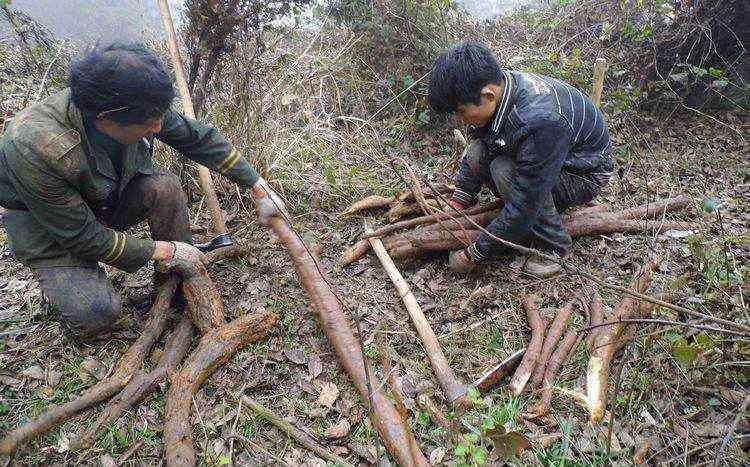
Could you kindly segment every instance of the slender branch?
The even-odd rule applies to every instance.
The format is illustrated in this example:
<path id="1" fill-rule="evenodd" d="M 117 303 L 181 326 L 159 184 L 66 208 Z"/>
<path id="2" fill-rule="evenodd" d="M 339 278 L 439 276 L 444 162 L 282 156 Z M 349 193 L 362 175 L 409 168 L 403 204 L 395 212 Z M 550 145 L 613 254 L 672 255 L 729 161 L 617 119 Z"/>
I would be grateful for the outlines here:
<path id="1" fill-rule="evenodd" d="M 655 319 L 640 318 L 638 319 L 625 319 L 600 323 L 589 326 L 581 329 L 581 332 L 591 331 L 597 328 L 614 325 L 622 323 L 634 323 L 655 324 L 680 326 L 702 330 L 711 332 L 722 333 L 739 336 L 746 339 L 750 339 L 750 334 L 742 332 L 702 325 L 669 320 Z"/>

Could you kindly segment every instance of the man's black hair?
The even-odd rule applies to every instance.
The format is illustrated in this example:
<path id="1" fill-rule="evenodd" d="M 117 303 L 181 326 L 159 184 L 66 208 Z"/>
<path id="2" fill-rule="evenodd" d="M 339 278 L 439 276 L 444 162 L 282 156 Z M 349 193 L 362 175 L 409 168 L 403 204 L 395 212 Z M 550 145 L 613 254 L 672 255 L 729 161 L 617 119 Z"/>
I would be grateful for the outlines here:
<path id="1" fill-rule="evenodd" d="M 457 111 L 458 105 L 472 104 L 477 105 L 481 103 L 480 92 L 483 87 L 489 84 L 501 84 L 502 71 L 493 53 L 485 46 L 476 42 L 465 42 L 454 46 L 442 52 L 438 57 L 431 75 L 428 99 L 430 107 L 434 110 L 441 113 L 451 113 Z"/>
<path id="2" fill-rule="evenodd" d="M 159 58 L 151 51 L 140 43 L 114 43 L 104 46 L 95 48 L 70 66 L 69 84 L 73 102 L 86 117 L 94 118 L 103 113 L 104 117 L 122 125 L 139 124 L 165 113 L 175 97 L 173 82 Z"/>

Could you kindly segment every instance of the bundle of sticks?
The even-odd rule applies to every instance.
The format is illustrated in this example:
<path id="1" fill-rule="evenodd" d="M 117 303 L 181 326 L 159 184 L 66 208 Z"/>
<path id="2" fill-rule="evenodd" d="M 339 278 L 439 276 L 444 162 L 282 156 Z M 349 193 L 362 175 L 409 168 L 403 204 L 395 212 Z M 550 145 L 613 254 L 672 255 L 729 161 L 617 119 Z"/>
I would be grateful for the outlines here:
<path id="1" fill-rule="evenodd" d="M 535 417 L 548 413 L 551 401 L 553 383 L 559 370 L 578 340 L 578 331 L 572 328 L 566 331 L 561 343 L 559 341 L 566 327 L 573 310 L 573 301 L 559 309 L 552 323 L 548 326 L 547 320 L 543 319 L 540 314 L 537 297 L 524 297 L 523 304 L 532 335 L 521 362 L 510 381 L 509 388 L 515 395 L 519 395 L 527 388 L 541 387 L 542 393 L 540 401 L 532 406 L 527 412 Z"/>
<path id="2" fill-rule="evenodd" d="M 370 249 L 369 237 L 381 237 L 387 251 L 393 259 L 406 259 L 418 257 L 431 253 L 459 249 L 471 244 L 481 233 L 477 226 L 485 227 L 499 216 L 503 205 L 502 201 L 495 201 L 466 209 L 461 216 L 447 216 L 450 212 L 428 215 L 389 224 L 367 234 L 346 251 L 339 263 L 340 267 L 348 265 L 365 255 Z M 564 217 L 564 225 L 569 234 L 574 237 L 608 234 L 617 232 L 626 233 L 658 233 L 668 230 L 694 230 L 699 227 L 694 223 L 662 220 L 664 214 L 686 208 L 692 202 L 685 195 L 656 201 L 619 211 L 610 211 L 606 205 L 597 205 L 579 209 Z"/>
<path id="3" fill-rule="evenodd" d="M 388 207 L 389 209 L 386 215 L 389 222 L 394 222 L 408 215 L 416 213 L 422 212 L 422 208 L 417 200 L 413 190 L 406 190 L 391 197 L 387 197 L 375 195 L 370 196 L 354 203 L 339 213 L 339 217 L 349 217 L 359 212 L 368 210 Z M 446 184 L 441 184 L 431 188 L 423 188 L 422 193 L 431 207 L 439 207 L 441 203 L 438 195 L 443 195 L 452 193 L 454 186 Z"/>
<path id="4" fill-rule="evenodd" d="M 587 333 L 570 327 L 565 331 L 575 306 L 573 300 L 558 310 L 551 324 L 540 315 L 537 297 L 525 297 L 522 303 L 531 332 L 531 339 L 509 383 L 509 390 L 518 396 L 526 389 L 541 388 L 540 400 L 529 406 L 523 416 L 527 418 L 536 418 L 549 413 L 553 389 L 572 397 L 587 409 L 591 422 L 599 423 L 606 413 L 607 395 L 612 361 L 618 352 L 626 346 L 635 336 L 635 327 L 631 320 L 649 318 L 654 304 L 626 296 L 608 312 L 604 312 L 603 300 L 595 291 L 589 300 L 579 299 L 581 306 L 588 316 Z M 589 355 L 586 378 L 586 392 L 563 389 L 555 386 L 554 382 L 562 366 L 576 345 L 585 336 Z M 508 366 L 519 352 L 485 372 L 473 385 L 483 393 L 499 382 Z M 631 292 L 646 293 L 652 279 L 652 271 L 656 269 L 659 261 L 653 260 L 642 267 L 635 275 L 630 286 Z"/>

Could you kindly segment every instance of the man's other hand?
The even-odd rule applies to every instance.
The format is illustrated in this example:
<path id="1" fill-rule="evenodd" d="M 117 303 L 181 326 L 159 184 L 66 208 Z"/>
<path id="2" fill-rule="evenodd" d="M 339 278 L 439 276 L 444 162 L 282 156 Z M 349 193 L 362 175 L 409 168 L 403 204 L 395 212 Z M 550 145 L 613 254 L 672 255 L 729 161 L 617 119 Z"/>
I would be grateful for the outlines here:
<path id="1" fill-rule="evenodd" d="M 280 217 L 288 221 L 290 218 L 284 202 L 278 194 L 273 191 L 265 180 L 261 178 L 252 188 L 251 193 L 258 210 L 259 220 L 263 225 L 267 225 L 272 217 Z"/>

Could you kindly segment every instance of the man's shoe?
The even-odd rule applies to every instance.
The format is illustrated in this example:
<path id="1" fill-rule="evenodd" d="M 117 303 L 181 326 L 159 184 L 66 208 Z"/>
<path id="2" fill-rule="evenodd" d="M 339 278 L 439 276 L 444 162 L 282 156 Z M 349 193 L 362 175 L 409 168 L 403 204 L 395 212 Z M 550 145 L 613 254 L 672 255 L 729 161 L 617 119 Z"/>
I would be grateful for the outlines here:
<path id="1" fill-rule="evenodd" d="M 551 277 L 559 273 L 562 268 L 559 263 L 534 255 L 526 260 L 524 267 L 524 271 L 529 274 L 543 279 Z"/>

